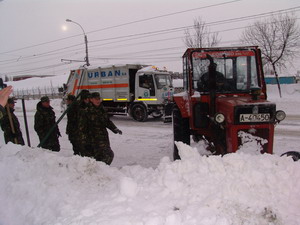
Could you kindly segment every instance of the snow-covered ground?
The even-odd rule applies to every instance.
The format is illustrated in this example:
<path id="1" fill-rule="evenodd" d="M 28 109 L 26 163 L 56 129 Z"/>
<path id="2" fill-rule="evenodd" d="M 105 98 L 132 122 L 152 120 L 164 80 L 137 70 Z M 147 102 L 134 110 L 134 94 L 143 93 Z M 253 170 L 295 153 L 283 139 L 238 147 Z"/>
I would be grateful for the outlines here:
<path id="1" fill-rule="evenodd" d="M 66 119 L 62 119 L 59 127 L 63 135 L 60 139 L 62 150 L 58 153 L 36 148 L 39 139 L 33 129 L 33 119 L 37 100 L 26 101 L 26 106 L 30 137 L 32 147 L 4 144 L 2 130 L 0 134 L 0 224 L 7 225 L 64 224 L 137 225 L 255 225 L 300 225 L 300 199 L 297 194 L 300 187 L 300 164 L 287 157 L 278 157 L 284 151 L 299 150 L 300 122 L 300 85 L 283 85 L 283 98 L 280 99 L 275 86 L 268 86 L 269 100 L 277 102 L 277 108 L 287 111 L 287 119 L 277 126 L 275 138 L 274 155 L 264 155 L 250 154 L 251 150 L 256 151 L 255 147 L 244 146 L 239 153 L 223 156 L 200 156 L 205 151 L 204 144 L 200 143 L 191 147 L 179 143 L 182 160 L 172 162 L 172 125 L 153 119 L 143 123 L 136 122 L 127 117 L 116 116 L 111 119 L 123 131 L 123 135 L 116 135 L 110 132 L 111 145 L 115 153 L 115 158 L 111 166 L 90 159 L 72 155 L 71 146 L 65 134 Z M 22 125 L 23 135 L 26 140 L 21 101 L 16 104 L 16 112 Z M 58 118 L 60 114 L 60 100 L 54 100 L 50 103 L 55 109 Z M 43 85 L 38 80 L 33 85 Z M 23 84 L 14 82 L 14 86 Z"/>

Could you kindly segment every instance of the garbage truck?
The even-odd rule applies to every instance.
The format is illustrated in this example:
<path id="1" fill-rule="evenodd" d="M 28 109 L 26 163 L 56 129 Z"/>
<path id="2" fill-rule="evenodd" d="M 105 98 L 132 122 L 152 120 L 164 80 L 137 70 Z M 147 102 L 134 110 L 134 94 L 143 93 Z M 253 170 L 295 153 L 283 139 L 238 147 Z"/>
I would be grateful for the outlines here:
<path id="1" fill-rule="evenodd" d="M 76 70 L 71 70 L 66 86 L 65 96 L 71 94 L 77 96 L 83 89 L 88 90 L 91 92 L 99 92 L 103 101 L 102 104 L 109 114 L 114 115 L 130 115 L 134 120 L 142 122 L 147 120 L 148 116 L 159 118 L 163 117 L 167 119 L 171 117 L 171 112 L 166 113 L 166 109 L 169 108 L 170 100 L 173 94 L 173 90 L 171 78 L 171 73 L 165 69 L 160 69 L 154 66 L 149 66 L 137 64 L 128 64 L 124 65 L 116 65 L 104 67 L 90 68 L 80 68 Z"/>

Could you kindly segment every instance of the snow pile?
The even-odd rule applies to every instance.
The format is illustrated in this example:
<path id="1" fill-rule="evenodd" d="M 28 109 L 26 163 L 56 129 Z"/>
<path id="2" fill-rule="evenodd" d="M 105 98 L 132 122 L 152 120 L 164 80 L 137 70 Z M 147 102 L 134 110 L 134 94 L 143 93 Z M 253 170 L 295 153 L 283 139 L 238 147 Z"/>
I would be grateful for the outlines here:
<path id="1" fill-rule="evenodd" d="M 239 131 L 238 133 L 238 137 L 240 137 L 242 146 L 238 151 L 250 154 L 256 154 L 260 155 L 263 151 L 263 146 L 268 143 L 268 140 L 254 135 L 250 133 L 242 131 Z M 255 133 L 255 130 L 254 131 Z"/>
<path id="2" fill-rule="evenodd" d="M 296 192 L 300 187 L 300 163 L 293 162 L 291 158 L 272 155 L 250 155 L 242 153 L 230 154 L 223 157 L 219 156 L 200 156 L 197 149 L 177 142 L 182 160 L 173 162 L 167 157 L 162 158 L 159 166 L 155 169 L 138 166 L 128 166 L 118 169 L 90 159 L 76 156 L 67 157 L 42 149 L 17 146 L 12 144 L 4 145 L 0 148 L 0 197 L 1 201 L 0 210 L 0 224 L 12 225 L 27 224 L 90 224 L 113 225 L 194 225 L 269 224 L 276 224 L 295 225 L 300 224 L 299 212 L 300 202 Z"/>

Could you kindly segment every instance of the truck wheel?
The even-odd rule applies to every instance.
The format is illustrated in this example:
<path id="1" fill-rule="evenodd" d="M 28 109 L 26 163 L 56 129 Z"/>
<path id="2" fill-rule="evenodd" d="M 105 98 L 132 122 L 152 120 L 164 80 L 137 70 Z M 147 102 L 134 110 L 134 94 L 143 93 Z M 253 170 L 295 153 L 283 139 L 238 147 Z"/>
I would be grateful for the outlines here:
<path id="1" fill-rule="evenodd" d="M 145 106 L 140 104 L 136 104 L 132 106 L 131 110 L 131 114 L 134 120 L 141 122 L 143 122 L 147 119 L 148 115 L 147 111 Z"/>
<path id="2" fill-rule="evenodd" d="M 186 144 L 190 145 L 190 136 L 189 119 L 185 118 L 182 118 L 180 110 L 179 111 L 178 107 L 174 107 L 172 113 L 173 129 L 174 147 L 173 156 L 174 160 L 180 159 L 180 158 L 177 146 L 176 147 L 175 141 L 180 141 Z"/>
<path id="3" fill-rule="evenodd" d="M 163 115 L 163 113 L 162 113 L 158 111 L 159 112 L 156 111 L 151 114 L 153 117 L 154 118 L 161 118 Z"/>

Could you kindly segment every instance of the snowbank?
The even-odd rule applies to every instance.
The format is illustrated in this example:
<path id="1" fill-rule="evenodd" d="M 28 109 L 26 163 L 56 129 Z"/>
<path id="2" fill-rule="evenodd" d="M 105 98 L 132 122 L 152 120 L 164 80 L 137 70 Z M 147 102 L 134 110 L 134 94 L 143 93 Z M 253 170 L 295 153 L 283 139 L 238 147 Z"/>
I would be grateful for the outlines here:
<path id="1" fill-rule="evenodd" d="M 23 147 L 11 144 L 3 145 L 0 149 L 0 197 L 1 201 L 0 210 L 0 224 L 18 225 L 35 224 L 86 224 L 119 225 L 193 225 L 274 224 L 296 225 L 300 223 L 299 212 L 300 200 L 295 192 L 300 189 L 300 164 L 293 162 L 290 158 L 271 155 L 250 155 L 242 153 L 230 154 L 223 157 L 217 156 L 201 157 L 197 150 L 178 142 L 182 160 L 173 162 L 167 157 L 163 158 L 156 169 L 146 168 L 139 166 L 129 166 L 118 169 L 90 159 L 76 156 L 66 157 L 43 149 Z"/>

